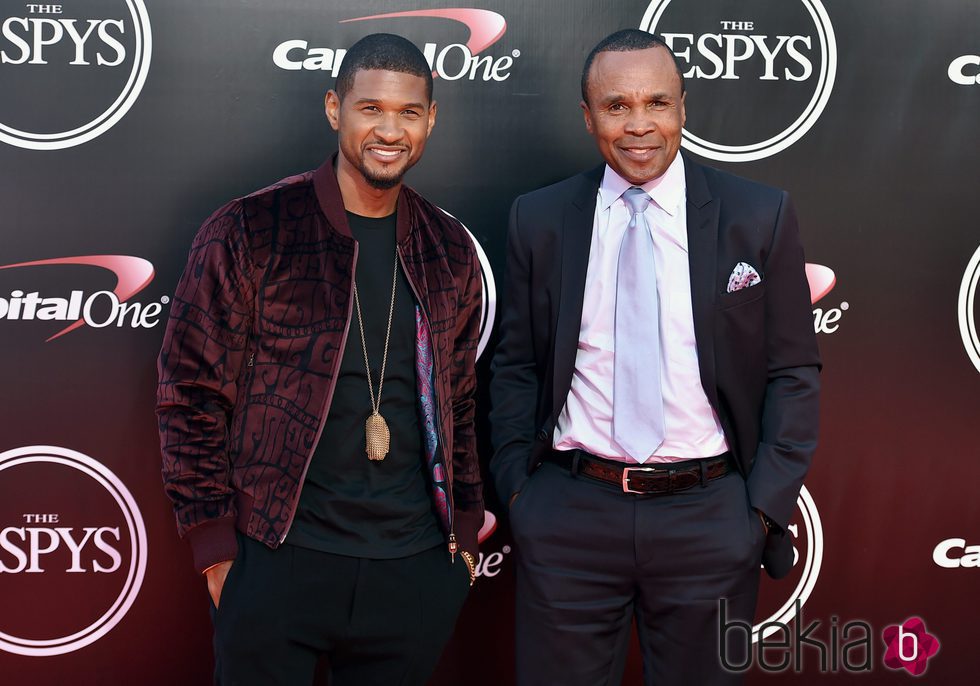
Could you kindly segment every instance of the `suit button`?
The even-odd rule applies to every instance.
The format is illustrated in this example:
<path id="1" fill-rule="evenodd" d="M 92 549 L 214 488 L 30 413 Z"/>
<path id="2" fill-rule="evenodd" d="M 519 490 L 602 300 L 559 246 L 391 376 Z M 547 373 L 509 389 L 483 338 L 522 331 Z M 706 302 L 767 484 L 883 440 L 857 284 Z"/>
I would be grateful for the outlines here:
<path id="1" fill-rule="evenodd" d="M 540 429 L 537 434 L 537 438 L 538 440 L 543 441 L 547 440 L 549 435 L 547 431 L 544 429 Z"/>

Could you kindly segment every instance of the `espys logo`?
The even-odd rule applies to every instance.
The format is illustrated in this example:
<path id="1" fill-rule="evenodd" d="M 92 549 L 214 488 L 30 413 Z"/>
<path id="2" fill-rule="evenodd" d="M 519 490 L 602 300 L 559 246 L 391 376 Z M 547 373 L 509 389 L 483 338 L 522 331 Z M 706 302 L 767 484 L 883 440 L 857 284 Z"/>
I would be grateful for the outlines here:
<path id="1" fill-rule="evenodd" d="M 807 488 L 803 486 L 797 501 L 797 512 L 786 529 L 793 539 L 794 553 L 793 569 L 788 577 L 774 586 L 763 582 L 756 617 L 764 617 L 752 627 L 752 643 L 778 632 L 778 624 L 787 624 L 791 619 L 796 619 L 815 587 L 821 569 L 824 545 L 822 524 L 814 501 Z M 794 579 L 797 583 L 787 598 L 784 591 L 785 585 Z"/>
<path id="2" fill-rule="evenodd" d="M 152 49 L 151 28 L 143 0 L 118 0 L 114 3 L 85 0 L 67 0 L 62 3 L 5 3 L 6 7 L 15 6 L 20 11 L 0 13 L 0 92 L 19 94 L 0 100 L 0 141 L 22 148 L 38 150 L 57 150 L 82 144 L 104 133 L 122 119 L 138 98 L 147 77 Z M 105 8 L 113 4 L 118 6 L 111 10 Z"/>
<path id="3" fill-rule="evenodd" d="M 741 0 L 733 12 L 734 3 L 717 0 L 652 0 L 638 28 L 662 36 L 683 66 L 690 101 L 701 104 L 690 108 L 682 140 L 683 147 L 711 159 L 730 162 L 758 160 L 783 151 L 804 136 L 821 115 L 832 93 L 837 67 L 837 49 L 833 27 L 821 0 L 788 0 L 776 4 L 768 0 Z M 759 102 L 767 103 L 767 117 L 758 117 Z"/>
<path id="4" fill-rule="evenodd" d="M 964 55 L 956 58 L 950 63 L 947 72 L 949 79 L 954 83 L 967 86 L 980 84 L 980 55 Z"/>
<path id="5" fill-rule="evenodd" d="M 508 79 L 515 59 L 520 57 L 520 51 L 515 49 L 510 54 L 501 56 L 479 56 L 482 52 L 499 40 L 507 30 L 506 21 L 503 16 L 490 10 L 469 8 L 447 8 L 395 12 L 340 20 L 340 24 L 397 20 L 391 29 L 399 33 L 404 19 L 439 20 L 444 29 L 454 27 L 450 22 L 463 26 L 469 34 L 465 43 L 451 42 L 440 47 L 440 42 L 425 40 L 422 51 L 433 72 L 434 77 L 447 80 L 494 81 L 500 82 Z M 312 47 L 306 39 L 290 39 L 278 44 L 273 53 L 273 62 L 279 68 L 292 71 L 307 70 L 329 72 L 336 77 L 347 48 Z"/>
<path id="6" fill-rule="evenodd" d="M 980 336 L 978 336 L 977 296 L 980 283 L 980 247 L 970 259 L 961 282 L 958 301 L 958 322 L 962 340 L 968 356 L 976 368 L 980 373 Z"/>
<path id="7" fill-rule="evenodd" d="M 0 271 L 31 267 L 54 266 L 91 266 L 103 268 L 115 276 L 116 284 L 113 290 L 99 290 L 89 293 L 79 289 L 53 296 L 23 287 L 14 287 L 0 297 L 0 321 L 66 321 L 72 323 L 47 338 L 49 342 L 85 325 L 95 328 L 117 327 L 151 328 L 159 323 L 163 305 L 170 303 L 169 296 L 163 296 L 159 302 L 147 304 L 127 302 L 130 298 L 144 289 L 154 278 L 153 264 L 139 257 L 120 255 L 98 255 L 48 259 L 0 266 Z"/>
<path id="8" fill-rule="evenodd" d="M 477 253 L 481 268 L 482 288 L 482 306 L 480 328 L 480 336 L 477 351 L 477 360 L 482 356 L 491 334 L 495 319 L 496 303 L 496 294 L 495 281 L 490 263 L 480 243 L 464 224 L 460 222 L 472 242 Z M 439 208 L 448 216 L 459 221 L 455 216 L 443 209 Z"/>
<path id="9" fill-rule="evenodd" d="M 27 656 L 50 656 L 73 652 L 102 638 L 122 620 L 135 601 L 143 582 L 147 561 L 147 537 L 144 522 L 132 494 L 114 473 L 95 459 L 72 450 L 50 446 L 32 446 L 2 452 L 0 460 L 0 562 L 0 604 L 4 609 L 0 623 L 0 650 Z"/>
<path id="10" fill-rule="evenodd" d="M 811 304 L 814 305 L 828 294 L 836 284 L 836 276 L 831 269 L 823 265 L 807 263 L 804 268 L 810 291 Z M 815 333 L 834 334 L 839 328 L 839 322 L 845 312 L 851 307 L 847 301 L 842 301 L 838 307 L 814 307 L 813 312 Z"/>

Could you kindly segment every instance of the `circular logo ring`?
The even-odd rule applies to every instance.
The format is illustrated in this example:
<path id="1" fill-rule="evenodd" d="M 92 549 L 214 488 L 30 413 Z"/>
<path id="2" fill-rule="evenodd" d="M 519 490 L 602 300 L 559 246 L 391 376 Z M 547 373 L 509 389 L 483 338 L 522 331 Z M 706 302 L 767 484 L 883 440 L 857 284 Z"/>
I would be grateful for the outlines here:
<path id="1" fill-rule="evenodd" d="M 805 135 L 821 115 L 831 95 L 837 71 L 837 51 L 835 34 L 827 12 L 820 0 L 801 0 L 813 19 L 818 35 L 818 39 L 824 58 L 821 62 L 817 86 L 806 108 L 786 129 L 769 139 L 756 143 L 744 145 L 728 145 L 712 142 L 698 136 L 685 128 L 682 132 L 682 144 L 685 148 L 710 159 L 729 162 L 740 162 L 762 159 L 773 155 L 789 147 Z M 654 0 L 647 8 L 639 28 L 654 34 L 658 24 L 671 0 Z"/>
<path id="2" fill-rule="evenodd" d="M 55 446 L 29 446 L 0 453 L 0 471 L 31 463 L 50 463 L 73 468 L 92 478 L 112 496 L 122 512 L 128 526 L 132 553 L 126 580 L 118 596 L 110 608 L 89 626 L 73 634 L 59 638 L 38 640 L 18 638 L 0 631 L 0 650 L 27 656 L 49 656 L 69 653 L 84 647 L 100 639 L 118 624 L 134 603 L 143 582 L 147 561 L 147 536 L 143 520 L 134 498 L 122 481 L 103 464 L 79 452 Z"/>
<path id="3" fill-rule="evenodd" d="M 822 524 L 814 502 L 807 488 L 802 486 L 797 505 L 801 513 L 804 527 L 807 533 L 809 543 L 803 563 L 803 569 L 799 582 L 785 603 L 769 617 L 753 625 L 753 642 L 760 640 L 760 628 L 769 621 L 784 624 L 795 617 L 795 604 L 798 600 L 801 608 L 807 602 L 817 581 L 822 563 L 823 551 L 823 535 Z M 761 638 L 768 637 L 780 629 L 777 625 L 770 625 L 761 634 Z"/>
<path id="4" fill-rule="evenodd" d="M 482 246 L 473 233 L 456 217 L 442 208 L 438 208 L 445 214 L 460 223 L 473 243 L 481 267 L 482 287 L 482 305 L 480 329 L 480 336 L 477 351 L 477 360 L 481 357 L 489 340 L 495 320 L 496 308 L 496 289 L 494 276 L 490 262 Z"/>
<path id="5" fill-rule="evenodd" d="M 45 134 L 22 131 L 0 123 L 0 141 L 22 148 L 38 150 L 54 150 L 72 147 L 85 143 L 104 133 L 121 120 L 136 101 L 145 83 L 149 68 L 152 49 L 152 35 L 148 16 L 143 0 L 125 0 L 131 14 L 135 28 L 135 57 L 130 75 L 125 86 L 113 103 L 100 115 L 85 125 L 71 130 L 52 134 Z"/>
<path id="6" fill-rule="evenodd" d="M 958 317 L 961 336 L 967 353 L 975 367 L 980 371 L 980 336 L 978 336 L 977 322 L 974 316 L 977 291 L 980 284 L 980 249 L 979 247 L 972 257 L 968 264 L 961 283 L 958 300 Z"/>

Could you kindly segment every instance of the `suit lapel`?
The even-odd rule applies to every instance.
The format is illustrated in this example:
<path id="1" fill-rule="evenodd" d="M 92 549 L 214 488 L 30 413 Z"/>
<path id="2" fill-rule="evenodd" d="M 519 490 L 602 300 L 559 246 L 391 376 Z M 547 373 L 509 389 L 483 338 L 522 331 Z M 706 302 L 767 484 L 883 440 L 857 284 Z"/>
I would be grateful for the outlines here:
<path id="1" fill-rule="evenodd" d="M 581 183 L 565 206 L 561 229 L 561 278 L 559 306 L 555 330 L 552 423 L 552 428 L 564 404 L 571 383 L 580 332 L 585 287 L 594 221 L 597 194 L 605 166 L 600 166 L 581 175 Z"/>
<path id="2" fill-rule="evenodd" d="M 685 155 L 684 160 L 687 191 L 687 224 L 693 317 L 701 381 L 705 392 L 713 407 L 718 411 L 718 400 L 716 384 L 714 347 L 714 317 L 719 229 L 720 199 L 712 196 L 702 167 Z"/>

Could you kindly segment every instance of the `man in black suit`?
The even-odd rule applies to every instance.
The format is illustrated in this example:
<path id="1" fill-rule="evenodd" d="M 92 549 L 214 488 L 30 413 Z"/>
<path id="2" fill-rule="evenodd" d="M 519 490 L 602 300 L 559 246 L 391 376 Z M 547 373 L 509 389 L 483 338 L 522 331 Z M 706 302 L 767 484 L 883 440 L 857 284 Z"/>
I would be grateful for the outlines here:
<path id="1" fill-rule="evenodd" d="M 785 532 L 816 444 L 819 365 L 796 217 L 787 193 L 701 165 L 678 153 L 685 116 L 683 75 L 665 43 L 645 32 L 628 29 L 609 36 L 595 47 L 584 67 L 582 110 L 606 164 L 516 199 L 511 212 L 501 338 L 493 362 L 491 426 L 495 452 L 491 467 L 500 498 L 508 503 L 517 550 L 517 669 L 519 686 L 597 686 L 619 682 L 634 617 L 642 646 L 645 684 L 738 684 L 720 663 L 719 608 L 724 598 L 726 618 L 752 622 L 762 561 L 771 577 L 785 576 L 792 565 L 792 544 Z M 729 661 L 739 663 L 738 645 L 727 645 Z"/>

